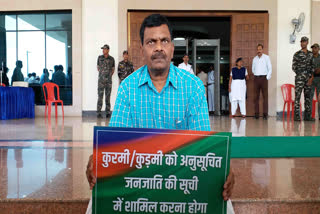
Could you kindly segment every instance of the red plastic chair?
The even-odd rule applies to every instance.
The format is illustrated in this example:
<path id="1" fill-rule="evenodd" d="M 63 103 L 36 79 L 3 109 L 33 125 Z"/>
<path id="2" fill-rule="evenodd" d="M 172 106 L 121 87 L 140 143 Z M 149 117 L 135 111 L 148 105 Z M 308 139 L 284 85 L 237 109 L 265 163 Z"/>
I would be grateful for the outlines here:
<path id="1" fill-rule="evenodd" d="M 6 87 L 7 86 L 3 83 L 1 83 L 0 86 Z"/>
<path id="2" fill-rule="evenodd" d="M 51 107 L 53 102 L 55 105 L 55 115 L 57 118 L 57 104 L 60 103 L 61 103 L 63 119 L 64 117 L 63 101 L 61 100 L 60 99 L 59 91 L 59 87 L 57 84 L 53 83 L 44 83 L 42 87 L 43 87 L 43 91 L 45 100 L 45 116 L 46 118 L 47 106 L 48 108 L 48 117 L 52 118 L 51 117 Z M 57 91 L 57 99 L 55 98 L 55 94 L 54 92 L 56 87 Z"/>
<path id="3" fill-rule="evenodd" d="M 315 95 L 314 97 L 313 95 L 312 108 L 312 118 L 315 118 L 316 106 L 316 105 L 318 98 L 316 88 L 315 91 Z M 319 111 L 318 114 L 320 114 Z M 315 97 L 315 100 L 314 98 Z"/>
<path id="4" fill-rule="evenodd" d="M 295 86 L 291 84 L 283 84 L 281 87 L 282 95 L 284 100 L 283 115 L 284 118 L 284 114 L 286 105 L 287 105 L 287 118 L 290 117 L 290 106 L 292 106 L 292 119 L 294 115 L 294 99 L 292 97 L 292 90 L 294 90 Z M 302 116 L 301 102 L 300 105 L 300 116 Z"/>

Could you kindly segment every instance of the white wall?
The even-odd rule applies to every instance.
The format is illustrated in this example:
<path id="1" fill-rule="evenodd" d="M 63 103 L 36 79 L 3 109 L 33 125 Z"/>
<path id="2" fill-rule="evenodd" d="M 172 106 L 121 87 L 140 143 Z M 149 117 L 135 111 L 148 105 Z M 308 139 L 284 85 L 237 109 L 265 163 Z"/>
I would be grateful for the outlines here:
<path id="1" fill-rule="evenodd" d="M 82 34 L 83 38 L 82 43 L 83 48 L 82 57 L 83 79 L 82 97 L 83 95 L 82 110 L 85 111 L 95 111 L 97 104 L 97 91 L 98 73 L 96 68 L 97 62 L 97 57 L 102 54 L 101 48 L 104 44 L 108 44 L 110 47 L 110 55 L 114 57 L 116 64 L 116 69 L 118 64 L 118 0 L 82 0 Z M 111 110 L 113 107 L 119 83 L 116 71 L 113 77 L 113 84 L 111 96 Z M 106 107 L 104 102 L 102 110 Z"/>
<path id="2" fill-rule="evenodd" d="M 312 6 L 312 29 L 311 27 L 312 35 L 312 43 L 320 43 L 320 21 L 319 17 L 320 7 L 320 0 L 313 0 L 312 3 L 311 8 Z"/>
<path id="3" fill-rule="evenodd" d="M 300 40 L 303 35 L 309 37 L 309 44 L 312 40 L 311 35 L 311 0 L 278 0 L 278 16 L 277 20 L 278 22 L 277 31 L 278 36 L 277 45 L 278 52 L 277 69 L 277 95 L 277 112 L 282 111 L 283 107 L 283 100 L 281 92 L 281 85 L 287 83 L 294 84 L 294 79 L 295 75 L 292 69 L 292 61 L 294 53 L 300 49 Z M 297 38 L 295 44 L 289 44 L 289 36 L 293 31 L 293 27 L 291 23 L 291 20 L 298 17 L 301 12 L 305 12 L 305 21 L 304 26 L 301 32 L 297 34 Z M 310 43 L 309 46 L 310 49 Z"/>

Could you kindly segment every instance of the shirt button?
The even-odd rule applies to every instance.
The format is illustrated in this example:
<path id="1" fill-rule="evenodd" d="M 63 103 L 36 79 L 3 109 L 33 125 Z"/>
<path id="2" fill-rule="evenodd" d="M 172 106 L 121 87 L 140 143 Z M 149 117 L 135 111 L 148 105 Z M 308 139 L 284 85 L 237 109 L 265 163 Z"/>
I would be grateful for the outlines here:
<path id="1" fill-rule="evenodd" d="M 161 120 L 161 116 L 160 115 L 159 120 Z"/>

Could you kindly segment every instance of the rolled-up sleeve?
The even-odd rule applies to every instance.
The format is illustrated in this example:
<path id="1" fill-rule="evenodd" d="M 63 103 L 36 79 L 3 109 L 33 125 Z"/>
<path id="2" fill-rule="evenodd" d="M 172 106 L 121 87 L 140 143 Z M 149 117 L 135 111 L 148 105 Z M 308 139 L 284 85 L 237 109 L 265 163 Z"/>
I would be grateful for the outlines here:
<path id="1" fill-rule="evenodd" d="M 272 66 L 271 61 L 269 56 L 266 57 L 267 72 L 268 70 L 267 75 L 267 80 L 270 80 L 272 75 Z"/>

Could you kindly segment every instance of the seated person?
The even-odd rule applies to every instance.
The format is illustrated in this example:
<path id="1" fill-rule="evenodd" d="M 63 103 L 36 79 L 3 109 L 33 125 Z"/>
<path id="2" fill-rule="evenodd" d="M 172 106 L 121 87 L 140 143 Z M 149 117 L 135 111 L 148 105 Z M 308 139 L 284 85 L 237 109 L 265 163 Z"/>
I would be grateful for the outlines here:
<path id="1" fill-rule="evenodd" d="M 18 60 L 16 62 L 16 68 L 14 69 L 11 81 L 11 86 L 13 82 L 18 81 L 24 81 L 24 77 L 21 71 L 21 70 L 23 66 L 23 65 L 22 61 Z"/>
<path id="2" fill-rule="evenodd" d="M 7 86 L 9 86 L 9 80 L 7 76 L 8 70 L 8 68 L 6 67 L 3 68 L 4 70 L 1 75 L 2 75 L 2 83 L 6 85 Z"/>
<path id="3" fill-rule="evenodd" d="M 211 130 L 204 86 L 200 79 L 187 71 L 175 67 L 171 62 L 174 51 L 174 45 L 172 41 L 172 30 L 168 21 L 164 16 L 158 14 L 154 14 L 147 17 L 143 22 L 140 29 L 141 51 L 146 64 L 122 81 L 119 88 L 113 113 L 108 126 L 112 127 L 174 129 L 209 131 Z M 234 176 L 231 169 L 224 186 L 221 189 L 221 193 L 224 200 L 228 200 L 231 195 L 234 183 Z M 87 177 L 91 190 L 96 182 L 96 178 L 93 172 L 93 162 L 91 156 L 88 162 L 87 171 Z M 185 115 L 183 124 L 177 123 L 175 118 L 179 118 L 179 115 Z M 161 117 L 155 121 L 156 115 L 171 115 L 166 117 Z M 89 204 L 87 213 L 91 212 L 91 205 Z M 231 202 L 228 202 L 228 208 L 232 209 Z M 149 105 L 149 100 L 154 101 L 153 105 Z M 151 106 L 157 106 L 156 110 Z M 146 118 L 141 120 L 138 118 Z"/>
<path id="4" fill-rule="evenodd" d="M 25 82 L 29 82 L 29 80 L 32 76 L 32 74 L 30 72 L 24 80 Z"/>
<path id="5" fill-rule="evenodd" d="M 28 81 L 29 84 L 39 84 L 39 81 L 35 78 L 37 78 L 36 73 L 32 73 L 31 76 Z"/>
<path id="6" fill-rule="evenodd" d="M 61 65 L 56 65 L 55 67 L 54 65 L 54 70 L 55 70 L 52 77 L 52 82 L 60 86 L 64 86 L 66 82 L 66 76 L 63 71 L 63 66 Z"/>
<path id="7" fill-rule="evenodd" d="M 44 68 L 43 70 L 43 74 L 41 76 L 40 80 L 40 84 L 43 85 L 45 83 L 50 81 L 49 78 L 49 74 L 48 69 Z"/>
<path id="8" fill-rule="evenodd" d="M 69 67 L 68 68 L 66 79 L 66 85 L 71 86 L 72 86 L 72 69 L 73 68 Z"/>

